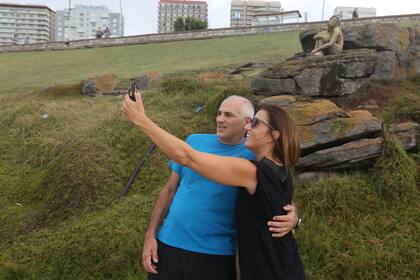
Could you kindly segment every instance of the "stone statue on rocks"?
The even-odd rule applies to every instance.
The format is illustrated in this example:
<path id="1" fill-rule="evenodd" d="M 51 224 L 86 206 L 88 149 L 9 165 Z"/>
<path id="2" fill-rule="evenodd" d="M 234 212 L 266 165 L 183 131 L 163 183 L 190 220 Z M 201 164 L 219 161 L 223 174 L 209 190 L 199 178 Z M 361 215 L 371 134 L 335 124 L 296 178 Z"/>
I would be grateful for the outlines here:
<path id="1" fill-rule="evenodd" d="M 343 50 L 344 40 L 342 31 L 340 27 L 340 21 L 339 17 L 334 15 L 329 20 L 328 25 L 328 29 L 320 32 L 314 36 L 314 40 L 316 41 L 314 50 L 311 50 L 313 54 L 317 55 L 340 54 Z"/>

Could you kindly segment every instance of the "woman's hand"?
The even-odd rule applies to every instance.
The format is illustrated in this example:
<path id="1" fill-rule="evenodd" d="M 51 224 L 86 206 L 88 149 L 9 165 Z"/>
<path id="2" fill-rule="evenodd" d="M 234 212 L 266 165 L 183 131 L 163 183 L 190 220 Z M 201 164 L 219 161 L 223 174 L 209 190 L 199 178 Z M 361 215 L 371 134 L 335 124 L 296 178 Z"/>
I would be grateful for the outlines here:
<path id="1" fill-rule="evenodd" d="M 134 93 L 136 98 L 136 101 L 132 101 L 129 96 L 129 94 L 125 95 L 121 110 L 125 118 L 129 121 L 135 125 L 137 125 L 142 122 L 143 118 L 145 118 L 146 117 L 144 108 L 142 100 L 141 94 L 137 89 Z"/>

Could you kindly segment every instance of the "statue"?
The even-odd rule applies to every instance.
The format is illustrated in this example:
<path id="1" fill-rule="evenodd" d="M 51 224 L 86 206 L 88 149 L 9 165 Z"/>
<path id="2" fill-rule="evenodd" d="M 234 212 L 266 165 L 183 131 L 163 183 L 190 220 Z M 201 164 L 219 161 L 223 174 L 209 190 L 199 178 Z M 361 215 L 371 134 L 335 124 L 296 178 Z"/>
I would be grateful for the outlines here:
<path id="1" fill-rule="evenodd" d="M 340 27 L 340 21 L 339 17 L 334 15 L 329 20 L 328 25 L 328 29 L 326 32 L 325 30 L 320 32 L 314 36 L 314 40 L 316 41 L 314 50 L 311 53 L 318 55 L 338 54 L 342 52 L 343 48 L 344 42 L 343 34 Z"/>

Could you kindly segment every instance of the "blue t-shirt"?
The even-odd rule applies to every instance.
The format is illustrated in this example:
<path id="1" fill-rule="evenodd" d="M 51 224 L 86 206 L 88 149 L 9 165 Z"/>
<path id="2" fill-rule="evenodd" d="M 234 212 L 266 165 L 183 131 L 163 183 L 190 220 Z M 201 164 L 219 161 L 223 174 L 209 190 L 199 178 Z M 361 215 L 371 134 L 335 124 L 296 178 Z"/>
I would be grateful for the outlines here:
<path id="1" fill-rule="evenodd" d="M 235 219 L 235 204 L 237 192 L 237 188 L 223 185 L 207 179 L 187 167 L 182 166 L 172 161 L 169 164 L 171 169 L 180 176 L 179 186 L 165 219 L 161 227 L 157 238 L 164 243 L 168 245 L 190 251 L 208 254 L 221 255 L 234 255 L 236 246 L 235 239 L 236 232 Z M 216 134 L 195 134 L 188 137 L 186 142 L 196 150 L 219 155 L 236 157 L 250 159 L 254 159 L 253 153 L 244 147 L 243 143 L 236 145 L 228 145 L 221 143 L 218 139 Z"/>

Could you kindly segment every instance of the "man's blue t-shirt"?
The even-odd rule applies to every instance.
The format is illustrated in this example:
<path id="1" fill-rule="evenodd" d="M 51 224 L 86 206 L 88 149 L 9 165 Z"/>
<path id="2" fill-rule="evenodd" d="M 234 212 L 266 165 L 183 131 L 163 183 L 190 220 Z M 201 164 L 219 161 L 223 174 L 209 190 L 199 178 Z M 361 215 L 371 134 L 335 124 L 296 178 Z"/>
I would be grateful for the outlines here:
<path id="1" fill-rule="evenodd" d="M 161 227 L 157 238 L 162 242 L 168 245 L 190 251 L 208 254 L 221 255 L 234 255 L 236 246 L 235 239 L 236 232 L 235 219 L 235 204 L 237 191 L 237 187 L 230 187 L 211 181 L 195 172 L 189 168 L 170 161 L 170 168 L 180 176 L 179 186 L 165 219 Z M 228 145 L 221 143 L 218 139 L 216 134 L 195 134 L 188 137 L 186 141 L 190 146 L 199 151 L 219 155 L 236 157 L 250 159 L 254 159 L 253 153 L 244 147 L 243 143 L 236 145 Z"/>

